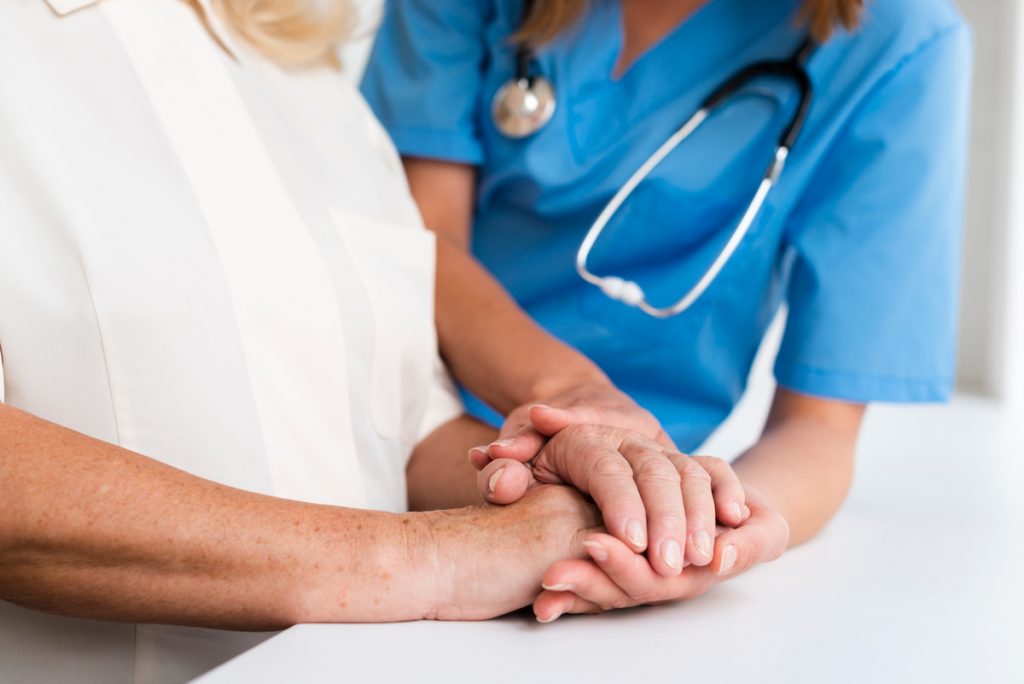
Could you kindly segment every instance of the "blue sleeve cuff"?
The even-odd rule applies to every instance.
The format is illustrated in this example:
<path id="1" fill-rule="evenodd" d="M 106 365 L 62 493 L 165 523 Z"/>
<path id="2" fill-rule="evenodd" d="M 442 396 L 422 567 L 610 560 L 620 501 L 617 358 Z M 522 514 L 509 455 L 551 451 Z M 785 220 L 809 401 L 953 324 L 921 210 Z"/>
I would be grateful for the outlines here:
<path id="1" fill-rule="evenodd" d="M 480 165 L 484 159 L 482 147 L 478 141 L 459 134 L 426 129 L 419 129 L 402 127 L 387 129 L 400 155 L 476 165 Z"/>
<path id="2" fill-rule="evenodd" d="M 799 364 L 776 364 L 775 376 L 779 385 L 801 394 L 854 403 L 882 402 L 887 403 L 944 403 L 950 399 L 955 384 L 952 378 L 927 379 L 894 377 L 818 369 Z"/>

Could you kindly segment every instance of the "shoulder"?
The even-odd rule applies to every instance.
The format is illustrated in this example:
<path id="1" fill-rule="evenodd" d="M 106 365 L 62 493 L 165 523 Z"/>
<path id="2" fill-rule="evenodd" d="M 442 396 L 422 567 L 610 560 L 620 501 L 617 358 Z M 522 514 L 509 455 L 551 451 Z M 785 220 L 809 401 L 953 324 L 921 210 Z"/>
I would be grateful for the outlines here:
<path id="1" fill-rule="evenodd" d="M 874 94 L 908 103 L 926 90 L 969 82 L 970 77 L 971 39 L 967 23 L 951 0 L 867 0 L 862 25 L 851 31 L 840 31 L 818 51 L 810 66 L 819 95 L 819 113 L 827 117 L 832 124 L 840 126 L 857 112 L 874 111 L 874 107 L 864 107 L 863 103 Z"/>
<path id="2" fill-rule="evenodd" d="M 864 30 L 868 32 L 880 32 L 893 36 L 907 37 L 940 33 L 966 24 L 956 4 L 950 0 L 869 0 L 865 3 L 864 18 Z"/>
<path id="3" fill-rule="evenodd" d="M 835 41 L 844 46 L 847 58 L 871 60 L 878 67 L 885 67 L 890 70 L 937 43 L 941 43 L 947 38 L 949 43 L 958 42 L 957 37 L 966 40 L 969 34 L 967 23 L 952 0 L 867 0 L 861 26 L 849 33 L 841 33 Z"/>

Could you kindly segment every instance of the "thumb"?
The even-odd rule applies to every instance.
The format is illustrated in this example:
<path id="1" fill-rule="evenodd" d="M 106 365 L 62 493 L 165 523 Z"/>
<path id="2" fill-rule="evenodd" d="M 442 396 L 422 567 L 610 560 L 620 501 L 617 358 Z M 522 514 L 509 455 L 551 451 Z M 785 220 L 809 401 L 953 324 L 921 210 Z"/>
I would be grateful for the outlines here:
<path id="1" fill-rule="evenodd" d="M 550 437 L 571 425 L 598 422 L 595 420 L 597 411 L 584 407 L 577 407 L 570 409 L 564 409 L 538 404 L 529 408 L 528 416 L 531 424 L 539 433 Z"/>
<path id="2" fill-rule="evenodd" d="M 640 410 L 623 410 L 616 408 L 605 408 L 586 406 L 578 406 L 564 409 L 538 404 L 530 407 L 528 415 L 531 424 L 538 433 L 549 437 L 572 425 L 582 424 L 593 425 L 607 425 L 637 432 L 653 438 L 662 445 L 673 450 L 677 450 L 671 437 L 661 429 L 656 420 L 649 414 Z"/>
<path id="3" fill-rule="evenodd" d="M 493 459 L 511 459 L 525 463 L 536 457 L 549 438 L 537 430 L 534 426 L 528 424 L 513 430 L 503 430 L 498 440 L 487 446 L 486 450 L 489 457 Z"/>
<path id="4" fill-rule="evenodd" d="M 498 459 L 491 462 L 477 474 L 477 484 L 481 496 L 486 502 L 499 505 L 513 504 L 524 496 L 533 483 L 533 479 L 530 469 L 520 462 L 509 459 Z"/>

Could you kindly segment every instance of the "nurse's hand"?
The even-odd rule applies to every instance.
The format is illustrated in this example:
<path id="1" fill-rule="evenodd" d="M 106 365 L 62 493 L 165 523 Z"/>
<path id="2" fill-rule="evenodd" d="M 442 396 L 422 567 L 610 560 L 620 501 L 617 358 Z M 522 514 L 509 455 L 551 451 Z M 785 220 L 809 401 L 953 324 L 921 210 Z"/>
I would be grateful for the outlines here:
<path id="1" fill-rule="evenodd" d="M 758 563 L 771 561 L 782 555 L 789 543 L 789 527 L 782 515 L 769 506 L 757 492 L 747 489 L 747 499 L 751 512 L 750 517 L 738 528 L 722 530 L 715 543 L 714 561 L 705 567 L 689 566 L 676 577 L 664 577 L 657 573 L 643 556 L 635 553 L 618 539 L 606 534 L 591 534 L 582 541 L 591 561 L 567 560 L 555 563 L 544 573 L 543 584 L 544 590 L 534 601 L 534 611 L 538 620 L 547 623 L 567 613 L 593 613 L 622 608 L 692 599 L 701 595 L 717 583 L 740 575 Z"/>
<path id="2" fill-rule="evenodd" d="M 541 484 L 568 484 L 591 496 L 601 510 L 607 529 L 633 552 L 645 552 L 656 572 L 665 577 L 679 576 L 685 562 L 704 567 L 712 562 L 716 520 L 732 527 L 740 524 L 749 516 L 743 488 L 731 467 L 723 461 L 708 457 L 688 457 L 640 434 L 614 427 L 593 425 L 562 425 L 533 461 L 526 465 L 511 459 L 498 459 L 485 466 L 477 478 L 485 498 L 496 503 L 509 503 L 522 497 L 528 489 Z"/>
<path id="3" fill-rule="evenodd" d="M 489 445 L 473 450 L 471 460 L 480 470 L 493 459 L 506 458 L 527 462 L 536 456 L 549 438 L 568 425 L 576 424 L 608 425 L 640 433 L 655 440 L 664 446 L 675 449 L 675 445 L 652 414 L 641 407 L 630 397 L 609 383 L 601 382 L 573 386 L 547 398 L 544 404 L 526 404 L 512 411 L 505 420 L 497 440 Z"/>

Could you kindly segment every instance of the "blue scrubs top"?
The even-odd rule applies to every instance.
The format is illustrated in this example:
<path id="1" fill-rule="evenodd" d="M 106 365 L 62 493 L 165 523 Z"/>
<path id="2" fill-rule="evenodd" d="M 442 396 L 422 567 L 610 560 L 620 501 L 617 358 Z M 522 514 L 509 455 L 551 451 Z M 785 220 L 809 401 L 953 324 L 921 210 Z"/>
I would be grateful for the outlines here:
<path id="1" fill-rule="evenodd" d="M 593 358 L 621 388 L 654 413 L 683 450 L 694 449 L 724 420 L 742 395 L 759 342 L 781 303 L 789 304 L 785 336 L 775 367 L 778 383 L 796 392 L 854 402 L 944 400 L 952 391 L 967 129 L 971 37 L 961 17 L 948 0 L 884 0 L 869 2 L 861 29 L 839 33 L 816 53 L 807 66 L 817 92 L 805 130 L 762 214 L 720 277 L 693 308 L 672 320 L 656 320 L 607 298 L 576 275 L 573 262 L 580 242 L 603 206 L 641 163 L 694 112 L 701 100 L 733 71 L 756 60 L 787 58 L 804 38 L 796 0 L 712 0 L 636 61 L 620 79 L 610 77 L 621 45 L 620 6 L 616 0 L 590 0 L 588 12 L 575 26 L 539 51 L 537 64 L 558 90 L 558 107 L 550 125 L 526 140 L 510 140 L 496 131 L 490 115 L 493 95 L 514 73 L 515 50 L 507 40 L 522 18 L 522 0 L 390 0 L 362 89 L 403 155 L 467 163 L 480 167 L 472 250 L 543 327 Z M 672 303 L 692 286 L 718 253 L 758 185 L 796 98 L 791 87 L 767 78 L 736 97 L 681 147 L 635 192 L 593 250 L 591 271 L 638 280 L 656 306 Z M 494 419 L 488 408 L 468 397 L 471 412 Z"/>

